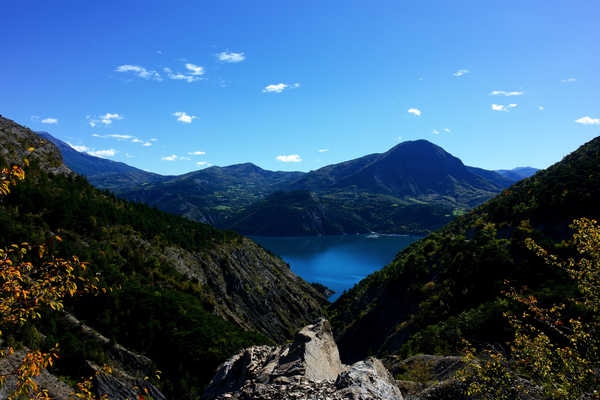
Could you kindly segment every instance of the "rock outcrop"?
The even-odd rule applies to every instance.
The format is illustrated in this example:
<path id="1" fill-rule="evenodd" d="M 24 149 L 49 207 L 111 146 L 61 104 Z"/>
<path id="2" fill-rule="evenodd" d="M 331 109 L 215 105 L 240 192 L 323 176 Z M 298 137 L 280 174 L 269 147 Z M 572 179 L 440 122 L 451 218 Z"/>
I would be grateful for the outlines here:
<path id="1" fill-rule="evenodd" d="M 341 363 L 337 346 L 334 341 L 329 322 L 323 318 L 303 328 L 296 336 L 293 343 L 277 347 L 265 346 L 256 346 L 243 350 L 221 365 L 202 398 L 204 400 L 244 399 L 269 400 L 301 398 L 339 400 L 343 399 L 366 400 L 403 400 L 402 395 L 394 380 L 380 360 L 372 358 L 347 366 Z"/>
<path id="2" fill-rule="evenodd" d="M 99 332 L 77 319 L 74 315 L 64 312 L 63 321 L 69 326 L 79 330 L 79 336 L 89 339 L 102 345 L 107 355 L 107 364 L 111 367 L 112 373 L 107 375 L 103 372 L 101 367 L 89 361 L 86 362 L 90 370 L 89 374 L 94 376 L 93 382 L 95 392 L 99 398 L 106 396 L 112 400 L 125 400 L 138 398 L 141 388 L 146 389 L 154 400 L 167 400 L 157 387 L 145 379 L 154 374 L 155 370 L 152 360 L 145 356 L 132 351 L 117 343 L 113 343 Z"/>
<path id="3" fill-rule="evenodd" d="M 70 175 L 74 173 L 63 163 L 61 154 L 57 147 L 52 143 L 39 137 L 39 136 L 29 129 L 19 125 L 10 120 L 0 116 L 0 166 L 9 166 L 15 164 L 20 165 L 24 165 L 24 158 L 36 163 L 45 171 L 55 174 L 61 174 Z"/>
<path id="4" fill-rule="evenodd" d="M 0 399 L 6 399 L 14 391 L 17 381 L 13 373 L 21 364 L 25 356 L 30 350 L 25 347 L 6 357 L 0 358 L 0 375 L 6 376 L 4 383 L 0 388 Z M 75 390 L 62 381 L 56 376 L 49 373 L 47 370 L 43 369 L 38 376 L 34 378 L 34 382 L 42 389 L 47 390 L 48 394 L 52 399 L 61 400 L 67 400 L 71 398 L 70 394 Z"/>

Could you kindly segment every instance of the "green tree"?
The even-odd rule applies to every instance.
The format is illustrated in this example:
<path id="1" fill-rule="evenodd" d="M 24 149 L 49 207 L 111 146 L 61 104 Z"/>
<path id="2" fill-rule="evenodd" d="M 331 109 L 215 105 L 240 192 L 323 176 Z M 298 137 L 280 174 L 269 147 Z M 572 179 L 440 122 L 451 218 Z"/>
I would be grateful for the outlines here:
<path id="1" fill-rule="evenodd" d="M 468 366 L 458 374 L 468 386 L 468 395 L 486 399 L 518 399 L 525 393 L 536 394 L 544 398 L 570 400 L 600 398 L 600 225 L 594 220 L 583 218 L 574 221 L 571 226 L 575 231 L 572 241 L 578 256 L 564 260 L 551 254 L 530 239 L 526 240 L 527 247 L 544 260 L 548 266 L 561 269 L 573 280 L 577 288 L 578 296 L 564 303 L 545 307 L 534 295 L 521 293 L 512 288 L 506 292 L 508 297 L 522 305 L 525 310 L 520 314 L 505 313 L 514 332 L 514 338 L 506 354 L 496 350 L 488 350 L 477 355 L 474 349 L 467 350 Z"/>

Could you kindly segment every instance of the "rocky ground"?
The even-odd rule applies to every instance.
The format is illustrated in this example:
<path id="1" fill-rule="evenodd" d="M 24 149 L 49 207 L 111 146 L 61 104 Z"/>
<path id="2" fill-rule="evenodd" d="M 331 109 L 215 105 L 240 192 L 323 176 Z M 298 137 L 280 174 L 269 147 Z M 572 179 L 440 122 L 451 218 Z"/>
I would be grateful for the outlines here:
<path id="1" fill-rule="evenodd" d="M 334 341 L 329 322 L 323 318 L 316 322 L 303 328 L 296 336 L 293 343 L 281 346 L 257 346 L 246 349 L 237 354 L 221 365 L 202 398 L 204 400 L 244 399 L 267 400 L 290 399 L 327 399 L 380 400 L 404 399 L 394 379 L 379 359 L 370 358 L 348 366 L 341 363 L 337 346 Z"/>

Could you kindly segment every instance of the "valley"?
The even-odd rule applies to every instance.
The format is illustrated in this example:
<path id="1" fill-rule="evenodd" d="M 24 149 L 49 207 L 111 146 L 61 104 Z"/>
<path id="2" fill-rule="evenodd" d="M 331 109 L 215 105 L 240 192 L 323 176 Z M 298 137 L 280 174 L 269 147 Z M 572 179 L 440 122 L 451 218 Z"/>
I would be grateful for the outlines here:
<path id="1" fill-rule="evenodd" d="M 600 82 L 598 48 L 600 3 L 588 0 L 488 2 L 476 1 L 213 1 L 24 1 L 2 1 L 0 94 L 0 400 L 600 400 Z"/>
<path id="2" fill-rule="evenodd" d="M 67 166 L 86 177 L 90 183 L 101 189 L 108 189 L 125 199 L 154 206 L 162 210 L 225 229 L 232 229 L 244 235 L 275 236 L 332 235 L 376 232 L 381 233 L 423 235 L 440 228 L 459 215 L 489 199 L 518 180 L 535 173 L 535 168 L 517 169 L 518 173 L 505 170 L 498 172 L 467 166 L 441 148 L 425 140 L 404 142 L 381 154 L 373 154 L 306 173 L 296 172 L 268 171 L 250 163 L 221 167 L 211 167 L 178 176 L 163 176 L 143 171 L 127 165 L 78 152 L 66 143 L 45 132 L 39 132 L 42 136 L 56 144 L 61 151 Z"/>
<path id="3" fill-rule="evenodd" d="M 426 141 L 404 143 L 384 153 L 325 168 L 317 174 L 269 172 L 249 164 L 198 171 L 182 177 L 165 177 L 138 171 L 129 166 L 62 149 L 72 166 L 86 169 L 95 182 L 113 182 L 115 193 L 95 188 L 61 162 L 63 157 L 46 134 L 41 137 L 5 118 L 0 119 L 0 138 L 3 166 L 28 158 L 27 179 L 16 185 L 2 203 L 0 239 L 5 243 L 27 240 L 42 243 L 57 232 L 64 239 L 52 249 L 59 255 L 76 254 L 90 262 L 89 274 L 100 276 L 102 284 L 117 290 L 110 293 L 67 301 L 67 318 L 49 313 L 25 328 L 64 343 L 64 359 L 49 371 L 78 379 L 77 366 L 84 362 L 113 362 L 120 352 L 105 345 L 113 340 L 151 358 L 142 371 L 148 371 L 148 363 L 167 370 L 164 383 L 152 387 L 158 397 L 197 398 L 206 387 L 215 368 L 229 356 L 245 347 L 284 342 L 317 317 L 329 317 L 342 362 L 354 365 L 374 354 L 392 371 L 405 371 L 404 362 L 419 354 L 439 354 L 430 362 L 443 363 L 444 357 L 460 353 L 462 339 L 478 344 L 508 341 L 510 334 L 501 315 L 516 308 L 501 297 L 505 280 L 525 286 L 548 302 L 574 293 L 574 286 L 565 283 L 562 271 L 551 270 L 523 246 L 528 236 L 568 255 L 562 244 L 568 236 L 570 221 L 581 216 L 597 218 L 599 140 L 595 139 L 554 165 L 506 188 L 509 179 L 536 172 L 531 169 L 495 172 L 469 167 Z M 247 223 L 262 227 L 252 241 L 231 230 L 222 230 L 149 207 L 141 201 L 124 201 L 122 187 L 159 185 L 165 197 L 183 198 L 191 178 L 197 189 L 225 211 L 230 203 L 241 207 L 235 227 Z M 362 225 L 344 218 L 342 197 L 356 211 L 365 203 L 390 224 L 388 229 L 425 223 L 433 209 L 448 210 L 446 225 L 430 234 L 421 224 L 405 230 L 424 236 L 366 234 L 309 236 L 314 233 L 344 233 L 349 225 L 358 232 L 366 226 L 379 226 L 373 217 Z M 390 217 L 378 200 L 399 201 L 402 192 L 405 213 Z M 434 158 L 414 172 L 414 145 Z M 83 320 L 94 334 L 81 336 L 72 321 Z M 41 345 L 9 329 L 10 337 L 28 346 Z M 248 175 L 251 184 L 232 200 L 223 194 L 238 190 Z M 109 385 L 98 383 L 97 388 L 130 388 L 130 382 L 122 380 Z M 123 362 L 118 366 L 127 374 L 142 374 L 139 368 Z M 411 184 L 406 174 L 423 176 Z M 384 168 L 374 161 L 395 160 Z M 308 210 L 318 217 L 311 220 L 302 215 Z M 453 391 L 452 371 L 445 384 Z M 380 379 L 391 379 L 382 372 L 372 372 Z M 221 195 L 214 196 L 216 184 L 221 184 Z M 331 200 L 330 212 L 322 205 Z M 154 190 L 138 189 L 148 195 Z M 185 371 L 195 371 L 195 379 Z"/>

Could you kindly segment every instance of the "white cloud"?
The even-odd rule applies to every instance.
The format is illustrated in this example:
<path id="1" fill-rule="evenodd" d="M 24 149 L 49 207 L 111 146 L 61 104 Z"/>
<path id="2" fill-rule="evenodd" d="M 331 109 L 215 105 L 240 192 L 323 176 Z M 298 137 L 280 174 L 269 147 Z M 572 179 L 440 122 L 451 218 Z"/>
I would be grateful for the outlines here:
<path id="1" fill-rule="evenodd" d="M 40 118 L 40 116 L 34 115 L 33 115 L 29 118 L 33 121 L 38 121 Z"/>
<path id="2" fill-rule="evenodd" d="M 156 138 L 151 138 L 150 140 L 151 142 L 155 142 L 159 140 Z"/>
<path id="3" fill-rule="evenodd" d="M 124 134 L 107 134 L 103 135 L 95 133 L 91 135 L 94 137 L 107 139 L 105 138 L 114 139 L 115 139 L 119 141 L 129 141 L 132 143 L 137 143 L 141 144 L 146 147 L 152 146 L 152 143 L 149 141 L 144 140 L 146 139 L 141 139 L 132 135 Z"/>
<path id="4" fill-rule="evenodd" d="M 196 156 L 200 155 L 204 155 L 207 154 L 203 151 L 194 151 L 192 152 L 188 152 L 188 155 L 196 155 Z"/>
<path id="5" fill-rule="evenodd" d="M 420 110 L 415 108 L 410 108 L 409 110 L 408 108 L 408 113 L 418 116 L 422 116 L 420 115 L 422 114 Z"/>
<path id="6" fill-rule="evenodd" d="M 319 149 L 318 152 L 321 153 L 327 152 L 330 150 L 326 149 Z"/>
<path id="7" fill-rule="evenodd" d="M 134 137 L 130 135 L 118 134 L 109 134 L 111 135 L 106 135 L 107 137 L 114 138 L 118 140 L 128 140 L 133 138 Z"/>
<path id="8" fill-rule="evenodd" d="M 174 154 L 173 154 L 169 156 L 165 156 L 161 158 L 161 160 L 170 161 L 174 161 L 178 159 L 178 156 Z"/>
<path id="9" fill-rule="evenodd" d="M 187 69 L 191 71 L 190 75 L 197 75 L 195 76 L 203 75 L 205 72 L 203 67 L 202 66 L 198 66 L 194 64 L 188 63 L 185 64 L 185 65 Z"/>
<path id="10" fill-rule="evenodd" d="M 169 68 L 164 68 L 164 70 L 167 74 L 168 78 L 174 80 L 184 80 L 188 82 L 189 83 L 191 83 L 200 79 L 198 76 L 192 75 L 187 75 L 179 73 L 175 73 Z"/>
<path id="11" fill-rule="evenodd" d="M 517 104 L 513 104 L 515 103 L 507 105 L 496 104 L 492 104 L 491 106 L 492 110 L 497 111 L 502 111 L 506 112 L 510 111 L 510 109 L 517 107 Z"/>
<path id="12" fill-rule="evenodd" d="M 284 90 L 289 88 L 291 89 L 300 87 L 300 83 L 288 84 L 283 83 L 279 83 L 277 84 L 270 84 L 263 88 L 262 92 L 265 93 L 280 93 Z"/>
<path id="13" fill-rule="evenodd" d="M 205 166 L 207 167 L 212 165 L 211 163 L 204 161 L 198 161 L 196 164 L 196 165 L 201 166 Z"/>
<path id="14" fill-rule="evenodd" d="M 509 91 L 495 90 L 491 92 L 490 95 L 494 95 L 513 96 L 520 96 L 524 94 L 524 92 L 522 91 Z"/>
<path id="15" fill-rule="evenodd" d="M 87 146 L 83 145 L 74 145 L 69 142 L 67 142 L 68 145 L 75 150 L 79 152 L 87 152 L 90 150 Z"/>
<path id="16" fill-rule="evenodd" d="M 106 113 L 106 114 L 99 117 L 101 122 L 106 125 L 108 125 L 112 123 L 112 120 L 122 120 L 123 118 L 120 114 L 116 113 L 112 114 L 110 113 Z"/>
<path id="17" fill-rule="evenodd" d="M 453 76 L 458 77 L 460 77 L 466 74 L 470 73 L 471 72 L 467 69 L 460 69 L 453 73 Z"/>
<path id="18" fill-rule="evenodd" d="M 96 150 L 92 149 L 87 146 L 83 145 L 74 145 L 69 142 L 67 142 L 68 145 L 75 150 L 79 152 L 83 152 L 94 156 L 103 158 L 108 157 L 112 157 L 118 152 L 114 149 Z"/>
<path id="19" fill-rule="evenodd" d="M 433 129 L 432 133 L 437 135 L 437 134 L 441 133 L 436 129 Z"/>
<path id="20" fill-rule="evenodd" d="M 231 63 L 235 63 L 243 61 L 245 58 L 245 56 L 243 52 L 238 53 L 225 51 L 217 54 L 217 58 L 221 61 Z"/>
<path id="21" fill-rule="evenodd" d="M 92 134 L 93 137 L 104 138 L 113 138 L 119 140 L 125 140 L 134 139 L 134 136 L 130 135 L 120 134 L 108 134 L 104 135 L 96 134 Z"/>
<path id="22" fill-rule="evenodd" d="M 544 106 L 539 106 L 538 109 L 540 110 L 544 110 Z"/>
<path id="23" fill-rule="evenodd" d="M 586 117 L 582 117 L 574 121 L 577 123 L 585 125 L 600 125 L 600 118 L 592 118 L 588 116 L 584 116 Z"/>
<path id="24" fill-rule="evenodd" d="M 448 128 L 444 128 L 444 130 L 443 128 L 444 132 L 449 133 L 452 131 Z"/>
<path id="25" fill-rule="evenodd" d="M 58 123 L 58 119 L 56 118 L 46 118 L 41 120 L 41 122 L 45 124 L 56 124 Z"/>
<path id="26" fill-rule="evenodd" d="M 171 115 L 178 117 L 177 120 L 184 123 L 190 124 L 193 120 L 194 119 L 198 117 L 191 115 L 189 115 L 185 112 L 176 112 Z"/>
<path id="27" fill-rule="evenodd" d="M 146 68 L 136 65 L 129 65 L 127 64 L 119 66 L 114 70 L 117 72 L 131 72 L 139 77 L 145 79 L 150 80 L 163 81 L 160 75 L 157 71 L 151 70 L 147 70 Z"/>
<path id="28" fill-rule="evenodd" d="M 297 154 L 292 154 L 290 155 L 279 155 L 275 158 L 279 161 L 284 162 L 300 162 L 302 161 L 301 157 Z"/>
<path id="29" fill-rule="evenodd" d="M 104 124 L 106 126 L 112 124 L 113 120 L 121 120 L 125 117 L 117 113 L 106 113 L 106 114 L 95 117 L 88 115 L 86 117 L 91 127 L 95 127 L 100 123 Z"/>
<path id="30" fill-rule="evenodd" d="M 576 82 L 576 78 L 572 77 L 566 79 L 562 79 L 561 82 L 563 83 L 569 83 Z"/>
<path id="31" fill-rule="evenodd" d="M 102 150 L 88 151 L 88 154 L 99 157 L 103 158 L 107 157 L 111 157 L 115 155 L 117 151 L 113 149 L 105 149 L 107 150 Z"/>
<path id="32" fill-rule="evenodd" d="M 400 136 L 396 139 L 399 141 L 402 141 L 403 139 L 404 138 Z"/>

